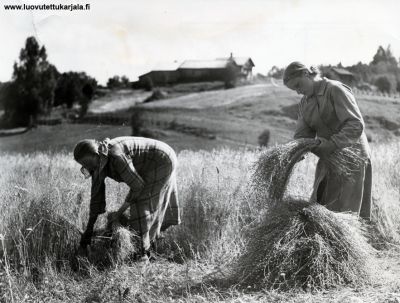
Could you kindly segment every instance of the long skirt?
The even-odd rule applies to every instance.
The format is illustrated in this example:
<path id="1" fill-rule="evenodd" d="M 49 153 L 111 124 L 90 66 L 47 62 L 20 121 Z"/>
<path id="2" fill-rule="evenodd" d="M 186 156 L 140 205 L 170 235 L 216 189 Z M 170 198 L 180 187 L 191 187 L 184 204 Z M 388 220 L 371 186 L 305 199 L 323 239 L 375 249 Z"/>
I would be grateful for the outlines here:
<path id="1" fill-rule="evenodd" d="M 332 173 L 324 164 L 322 161 L 318 161 L 316 172 L 314 186 L 314 190 L 311 197 L 311 201 L 317 202 L 325 206 L 330 210 L 340 212 L 344 212 L 349 211 L 357 213 L 361 217 L 369 221 L 371 217 L 371 207 L 372 169 L 371 162 L 369 158 L 366 163 L 360 166 L 359 170 L 352 172 L 351 177 L 341 177 Z"/>
<path id="2" fill-rule="evenodd" d="M 177 161 L 175 155 L 170 155 L 160 152 L 156 162 L 155 160 L 153 165 L 148 165 L 141 175 L 145 182 L 145 187 L 141 192 L 139 197 L 135 199 L 130 207 L 130 226 L 141 235 L 142 241 L 143 249 L 148 250 L 152 241 L 153 241 L 159 236 L 160 232 L 171 226 L 180 224 L 180 212 L 177 192 L 176 177 L 176 165 Z M 127 198 L 129 201 L 130 192 Z"/>

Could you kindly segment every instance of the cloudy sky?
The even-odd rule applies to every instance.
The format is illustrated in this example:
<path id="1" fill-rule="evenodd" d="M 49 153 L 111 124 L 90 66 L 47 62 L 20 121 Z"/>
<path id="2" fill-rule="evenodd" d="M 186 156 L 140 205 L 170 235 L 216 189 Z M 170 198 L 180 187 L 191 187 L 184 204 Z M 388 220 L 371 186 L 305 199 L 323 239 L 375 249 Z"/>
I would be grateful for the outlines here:
<path id="1" fill-rule="evenodd" d="M 127 75 L 131 80 L 155 67 L 170 62 L 188 59 L 209 59 L 226 56 L 232 52 L 237 56 L 251 56 L 256 65 L 255 72 L 267 73 L 274 64 L 282 67 L 294 60 L 302 61 L 308 64 L 335 64 L 339 62 L 348 65 L 361 61 L 367 63 L 371 60 L 379 45 L 390 45 L 395 56 L 400 58 L 400 1 L 392 0 L 371 1 L 367 0 L 190 0 L 47 0 L 43 1 L 27 0 L 2 0 L 0 11 L 0 36 L 2 43 L 0 50 L 0 81 L 8 81 L 11 77 L 13 63 L 17 58 L 26 38 L 32 35 L 47 48 L 49 61 L 61 71 L 85 71 L 104 84 L 112 75 Z M 3 4 L 24 4 L 90 3 L 91 10 L 87 11 L 6 11 Z"/>

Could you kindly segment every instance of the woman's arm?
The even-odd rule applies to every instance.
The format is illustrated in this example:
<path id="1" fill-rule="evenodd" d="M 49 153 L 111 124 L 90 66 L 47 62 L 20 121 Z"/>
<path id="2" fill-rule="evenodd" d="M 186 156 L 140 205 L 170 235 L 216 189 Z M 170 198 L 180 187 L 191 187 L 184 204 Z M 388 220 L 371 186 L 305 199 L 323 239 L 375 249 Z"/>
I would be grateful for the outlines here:
<path id="1" fill-rule="evenodd" d="M 294 139 L 307 138 L 315 138 L 316 134 L 316 131 L 309 126 L 306 122 L 303 116 L 302 109 L 306 101 L 307 100 L 303 97 L 300 102 L 298 108 L 298 118 L 297 120 L 296 127 L 294 135 Z"/>
<path id="2" fill-rule="evenodd" d="M 91 244 L 91 239 L 93 234 L 94 226 L 97 220 L 98 216 L 99 215 L 95 214 L 90 216 L 88 222 L 85 232 L 82 234 L 80 242 L 80 246 L 84 248 L 86 248 L 86 246 Z"/>
<path id="3" fill-rule="evenodd" d="M 90 245 L 95 223 L 96 223 L 99 214 L 104 213 L 106 204 L 105 201 L 105 187 L 104 176 L 100 176 L 97 172 L 92 175 L 91 195 L 89 213 L 89 218 L 87 226 L 85 232 L 82 234 L 80 243 L 81 247 L 86 248 L 87 245 Z"/>
<path id="4" fill-rule="evenodd" d="M 331 88 L 330 94 L 330 98 L 337 117 L 340 123 L 340 128 L 339 132 L 331 136 L 330 140 L 339 148 L 344 148 L 349 146 L 357 142 L 361 136 L 363 132 L 364 128 L 364 121 L 358 106 L 353 95 L 350 90 L 343 86 L 336 86 L 336 85 Z"/>
<path id="5" fill-rule="evenodd" d="M 124 183 L 125 183 L 130 187 L 129 198 L 126 199 L 125 204 L 129 200 L 131 204 L 138 196 L 139 196 L 145 185 L 145 181 L 143 179 L 136 170 L 131 160 L 127 158 L 123 153 L 119 155 L 114 155 L 112 162 L 113 167 L 119 175 Z"/>
<path id="6" fill-rule="evenodd" d="M 296 129 L 294 135 L 294 139 L 307 138 L 315 138 L 316 134 L 316 133 L 312 128 L 308 126 L 301 115 L 299 115 L 296 126 Z"/>

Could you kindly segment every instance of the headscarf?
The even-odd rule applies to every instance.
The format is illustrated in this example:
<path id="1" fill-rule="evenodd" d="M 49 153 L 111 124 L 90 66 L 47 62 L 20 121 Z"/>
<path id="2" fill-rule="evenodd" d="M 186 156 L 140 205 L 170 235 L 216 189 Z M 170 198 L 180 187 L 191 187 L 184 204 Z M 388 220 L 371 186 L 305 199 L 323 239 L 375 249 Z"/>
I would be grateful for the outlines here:
<path id="1" fill-rule="evenodd" d="M 107 164 L 108 160 L 109 144 L 110 140 L 109 137 L 98 143 L 98 152 L 100 159 L 100 164 L 99 171 L 101 172 Z"/>
<path id="2" fill-rule="evenodd" d="M 105 177 L 102 173 L 108 161 L 109 143 L 111 139 L 107 138 L 102 141 L 96 141 L 92 139 L 88 139 L 82 140 L 78 142 L 74 149 L 74 157 L 76 161 L 88 154 L 98 154 L 100 159 L 100 163 L 99 168 L 96 173 L 96 174 L 100 176 Z"/>
<path id="3" fill-rule="evenodd" d="M 310 71 L 305 65 L 297 61 L 290 63 L 285 70 L 283 76 L 283 81 L 285 85 L 292 79 L 297 77 L 300 76 L 301 72 L 305 70 Z"/>
<path id="4" fill-rule="evenodd" d="M 96 154 L 97 152 L 97 146 L 95 140 L 91 139 L 84 139 L 86 140 L 82 140 L 77 143 L 74 149 L 74 159 L 77 160 L 81 159 L 83 157 L 88 154 Z"/>

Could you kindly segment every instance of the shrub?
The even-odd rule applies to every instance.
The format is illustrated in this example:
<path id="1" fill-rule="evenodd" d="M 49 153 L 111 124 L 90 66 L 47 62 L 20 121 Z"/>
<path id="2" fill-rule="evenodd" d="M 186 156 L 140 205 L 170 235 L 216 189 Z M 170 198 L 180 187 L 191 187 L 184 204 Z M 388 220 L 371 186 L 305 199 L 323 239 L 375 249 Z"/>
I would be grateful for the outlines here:
<path id="1" fill-rule="evenodd" d="M 386 76 L 382 76 L 378 78 L 377 78 L 375 82 L 375 84 L 381 92 L 385 93 L 390 93 L 391 89 L 392 89 L 390 80 Z"/>
<path id="2" fill-rule="evenodd" d="M 141 134 L 142 129 L 144 125 L 143 114 L 143 110 L 139 109 L 140 108 L 135 108 L 131 116 L 131 122 L 132 136 L 140 136 Z"/>
<path id="3" fill-rule="evenodd" d="M 154 85 L 151 77 L 145 77 L 144 79 L 143 86 L 146 91 L 152 91 L 154 87 Z"/>
<path id="4" fill-rule="evenodd" d="M 153 89 L 153 93 L 147 98 L 144 101 L 144 103 L 160 100 L 165 99 L 167 97 L 167 93 L 161 90 L 161 89 L 155 88 L 157 89 Z"/>
<path id="5" fill-rule="evenodd" d="M 258 139 L 258 143 L 260 147 L 267 147 L 269 143 L 270 137 L 270 130 L 266 129 L 259 135 Z"/>

